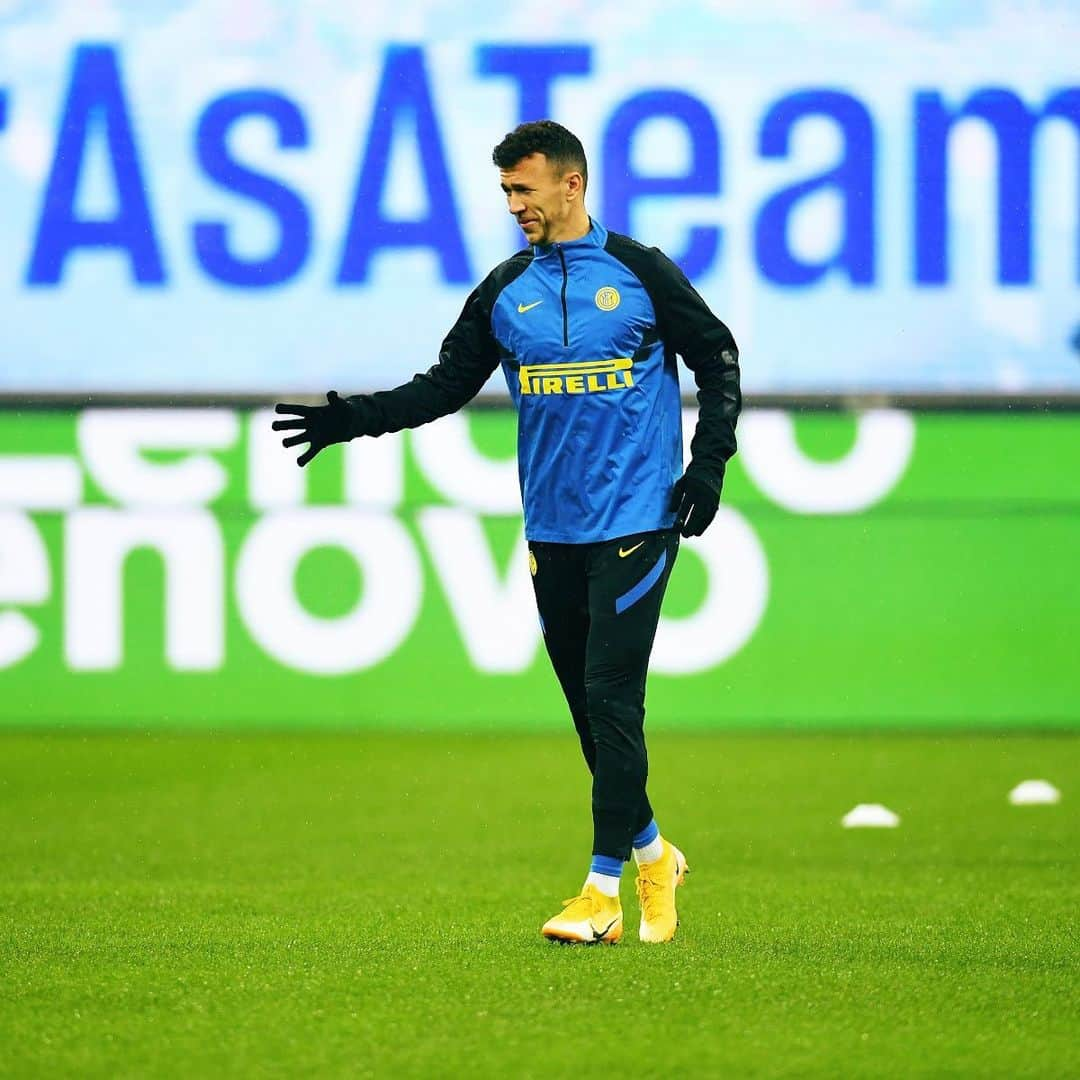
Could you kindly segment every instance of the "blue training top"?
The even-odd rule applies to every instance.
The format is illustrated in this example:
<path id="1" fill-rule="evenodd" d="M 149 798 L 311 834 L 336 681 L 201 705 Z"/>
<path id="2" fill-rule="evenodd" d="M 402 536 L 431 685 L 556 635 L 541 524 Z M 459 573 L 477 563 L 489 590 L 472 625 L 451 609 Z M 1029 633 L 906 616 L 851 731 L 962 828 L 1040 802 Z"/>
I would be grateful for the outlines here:
<path id="1" fill-rule="evenodd" d="M 524 250 L 494 269 L 469 297 L 460 317 L 443 342 L 438 365 L 396 389 L 347 399 L 357 412 L 357 432 L 376 434 L 417 426 L 461 407 L 477 393 L 500 362 L 518 414 L 518 463 L 528 540 L 586 544 L 672 526 L 675 513 L 667 508 L 673 485 L 682 472 L 681 404 L 675 357 L 681 354 L 698 383 L 699 417 L 688 470 L 719 490 L 726 460 L 735 452 L 735 422 L 741 405 L 737 348 L 728 328 L 716 318 L 679 269 L 657 249 L 645 247 L 592 221 L 589 232 L 579 239 Z"/>

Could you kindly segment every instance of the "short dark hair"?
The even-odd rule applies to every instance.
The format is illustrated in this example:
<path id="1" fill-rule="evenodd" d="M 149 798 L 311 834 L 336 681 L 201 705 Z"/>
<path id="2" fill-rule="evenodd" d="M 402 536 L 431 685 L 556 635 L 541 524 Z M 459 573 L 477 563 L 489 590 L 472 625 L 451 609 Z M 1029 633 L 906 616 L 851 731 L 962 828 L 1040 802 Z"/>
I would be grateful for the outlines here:
<path id="1" fill-rule="evenodd" d="M 581 141 L 570 130 L 555 122 L 547 119 L 523 123 L 507 134 L 493 150 L 492 159 L 495 165 L 504 170 L 511 168 L 524 158 L 535 153 L 543 154 L 562 174 L 569 169 L 575 169 L 581 173 L 584 191 L 588 178 L 586 157 Z"/>

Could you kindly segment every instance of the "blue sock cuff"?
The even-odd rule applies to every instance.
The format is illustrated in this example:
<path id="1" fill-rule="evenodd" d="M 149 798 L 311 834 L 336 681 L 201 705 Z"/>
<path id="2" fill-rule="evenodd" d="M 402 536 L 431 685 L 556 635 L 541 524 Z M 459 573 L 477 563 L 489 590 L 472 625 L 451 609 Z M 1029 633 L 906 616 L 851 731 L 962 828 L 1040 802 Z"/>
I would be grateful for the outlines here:
<path id="1" fill-rule="evenodd" d="M 635 848 L 643 847 L 649 844 L 660 834 L 655 818 L 643 830 L 634 837 L 632 843 Z"/>
<path id="2" fill-rule="evenodd" d="M 621 877 L 623 866 L 623 860 L 613 857 L 594 854 L 591 859 L 590 868 L 590 873 L 596 873 L 617 878 Z"/>

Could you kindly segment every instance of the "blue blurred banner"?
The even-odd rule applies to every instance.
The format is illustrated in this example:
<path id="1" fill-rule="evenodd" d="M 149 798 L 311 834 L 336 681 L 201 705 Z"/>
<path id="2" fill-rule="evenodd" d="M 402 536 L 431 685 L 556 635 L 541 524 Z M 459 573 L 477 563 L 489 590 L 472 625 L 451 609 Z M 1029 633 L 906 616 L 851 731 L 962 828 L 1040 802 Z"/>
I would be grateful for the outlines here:
<path id="1" fill-rule="evenodd" d="M 551 115 L 581 135 L 591 160 L 587 207 L 608 227 L 660 246 L 678 260 L 741 343 L 748 392 L 1078 392 L 1080 361 L 1073 341 L 1080 321 L 1080 6 L 1064 3 L 933 3 L 928 0 L 550 5 L 543 27 L 520 5 L 290 3 L 283 0 L 58 3 L 0 0 L 0 392 L 265 393 L 372 389 L 394 384 L 429 365 L 472 284 L 520 243 L 490 163 L 491 147 L 518 121 Z"/>

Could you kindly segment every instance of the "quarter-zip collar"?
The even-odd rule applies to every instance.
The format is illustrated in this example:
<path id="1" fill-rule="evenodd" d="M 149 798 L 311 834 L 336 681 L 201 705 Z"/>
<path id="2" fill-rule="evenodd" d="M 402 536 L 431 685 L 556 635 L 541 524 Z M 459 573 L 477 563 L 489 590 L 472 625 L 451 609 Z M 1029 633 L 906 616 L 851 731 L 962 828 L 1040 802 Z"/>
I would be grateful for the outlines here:
<path id="1" fill-rule="evenodd" d="M 567 241 L 560 241 L 547 245 L 532 245 L 534 258 L 541 259 L 551 257 L 556 257 L 559 249 L 566 252 L 589 248 L 603 248 L 607 238 L 607 230 L 598 222 L 590 217 L 590 229 L 585 235 L 576 239 Z"/>

